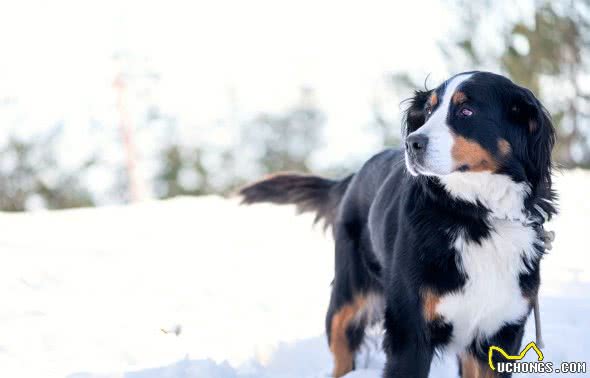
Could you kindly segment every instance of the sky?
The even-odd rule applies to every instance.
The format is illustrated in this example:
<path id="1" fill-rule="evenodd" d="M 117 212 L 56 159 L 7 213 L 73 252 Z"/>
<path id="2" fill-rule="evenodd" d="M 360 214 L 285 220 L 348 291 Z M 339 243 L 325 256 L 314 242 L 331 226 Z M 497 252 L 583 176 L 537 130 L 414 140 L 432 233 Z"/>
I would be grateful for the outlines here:
<path id="1" fill-rule="evenodd" d="M 391 2 L 366 2 L 359 8 L 337 2 L 289 1 L 232 1 L 162 2 L 106 1 L 102 2 L 70 1 L 24 1 L 10 2 L 0 16 L 0 44 L 3 58 L 0 62 L 0 94 L 6 99 L 18 99 L 34 121 L 59 118 L 75 119 L 87 112 L 98 112 L 113 102 L 112 81 L 118 67 L 113 55 L 119 52 L 126 52 L 145 62 L 136 70 L 150 69 L 160 73 L 159 95 L 168 108 L 179 112 L 191 123 L 208 122 L 227 111 L 229 91 L 235 91 L 240 108 L 245 112 L 253 110 L 279 110 L 296 97 L 299 86 L 309 85 L 315 88 L 324 106 L 329 109 L 336 100 L 339 108 L 352 110 L 364 105 L 383 74 L 389 71 L 406 68 L 425 73 L 441 71 L 440 62 L 433 61 L 434 41 L 429 33 L 445 29 L 445 11 L 438 2 L 427 2 L 427 13 L 422 2 L 395 5 Z M 418 18 L 422 26 L 415 25 Z M 424 31 L 422 25 L 430 25 Z"/>
<path id="2" fill-rule="evenodd" d="M 50 2 L 25 0 L 4 3 L 0 17 L 0 142 L 12 134 L 30 136 L 47 130 L 59 122 L 63 124 L 65 140 L 61 153 L 63 160 L 74 166 L 92 151 L 99 149 L 113 162 L 120 160 L 122 153 L 118 139 L 119 116 L 116 111 L 117 94 L 112 84 L 118 72 L 124 72 L 132 83 L 127 101 L 132 114 L 146 102 L 157 103 L 163 112 L 176 117 L 183 141 L 194 145 L 236 142 L 236 135 L 214 126 L 221 120 L 243 120 L 262 112 L 279 112 L 295 104 L 301 87 L 313 88 L 316 100 L 327 118 L 319 166 L 367 158 L 379 144 L 374 135 L 367 131 L 371 116 L 371 103 L 376 99 L 382 100 L 386 114 L 397 115 L 401 102 L 410 92 L 394 98 L 384 87 L 386 74 L 408 70 L 421 82 L 428 74 L 430 86 L 443 81 L 449 74 L 449 67 L 440 54 L 436 42 L 452 35 L 457 18 L 443 1 L 368 1 L 353 4 L 331 1 L 288 0 L 280 1 L 103 1 L 99 2 L 54 0 Z M 157 142 L 142 139 L 138 140 L 139 155 L 149 155 Z"/>

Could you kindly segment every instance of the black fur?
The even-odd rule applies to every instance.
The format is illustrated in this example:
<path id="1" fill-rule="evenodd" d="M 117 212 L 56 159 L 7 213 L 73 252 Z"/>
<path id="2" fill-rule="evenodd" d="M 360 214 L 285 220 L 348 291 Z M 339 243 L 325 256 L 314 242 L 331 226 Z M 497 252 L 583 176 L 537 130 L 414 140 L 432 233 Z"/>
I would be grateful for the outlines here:
<path id="1" fill-rule="evenodd" d="M 269 202 L 277 204 L 296 204 L 297 208 L 300 213 L 312 211 L 316 213 L 315 222 L 323 219 L 327 227 L 332 224 L 340 201 L 347 187 L 352 175 L 340 181 L 331 180 L 315 176 L 292 173 L 279 173 L 240 189 L 239 193 L 242 197 L 242 203 L 249 204 L 260 202 Z"/>
<path id="2" fill-rule="evenodd" d="M 404 124 L 403 135 L 406 136 L 410 133 L 417 130 L 421 126 L 424 124 L 426 115 L 424 111 L 424 107 L 432 91 L 426 90 L 416 90 L 412 98 L 408 99 L 409 105 L 407 109 L 404 114 Z"/>
<path id="3" fill-rule="evenodd" d="M 436 296 L 462 289 L 467 279 L 457 264 L 457 253 L 452 244 L 452 237 L 460 233 L 473 242 L 479 242 L 488 237 L 493 230 L 488 221 L 490 210 L 481 204 L 466 202 L 450 195 L 435 176 L 412 177 L 406 170 L 403 151 L 387 150 L 370 159 L 356 174 L 341 181 L 334 181 L 312 176 L 278 175 L 251 185 L 241 191 L 246 203 L 264 202 L 295 203 L 303 211 L 313 210 L 332 225 L 335 241 L 335 274 L 331 299 L 326 320 L 326 329 L 330 343 L 333 316 L 358 297 L 375 293 L 383 295 L 385 302 L 383 318 L 386 333 L 384 344 L 387 360 L 384 377 L 424 377 L 428 375 L 433 354 L 452 339 L 453 326 L 442 319 L 425 319 L 423 290 L 428 287 Z M 489 73 L 475 72 L 464 89 L 479 117 L 474 120 L 460 118 L 454 106 L 447 120 L 454 133 L 477 143 L 498 160 L 497 174 L 506 175 L 515 183 L 526 182 L 532 189 L 524 201 L 525 209 L 532 219 L 540 219 L 536 229 L 540 236 L 542 215 L 549 217 L 555 213 L 555 195 L 551 187 L 551 151 L 556 137 L 548 113 L 529 90 L 516 85 L 504 77 Z M 405 114 L 403 136 L 418 130 L 428 119 L 428 101 L 433 91 L 444 91 L 445 84 L 431 91 L 416 91 Z M 485 342 L 506 347 L 507 351 L 515 351 L 520 345 L 525 319 L 514 324 L 508 324 Z M 524 296 L 535 295 L 540 284 L 539 265 L 542 248 L 538 246 L 539 258 L 529 264 L 531 272 L 520 276 L 520 287 Z M 347 329 L 348 345 L 354 353 L 362 342 L 365 327 L 370 320 L 362 318 Z M 485 346 L 473 344 L 470 351 L 484 364 L 487 357 L 482 351 Z M 499 137 L 510 143 L 510 154 L 501 156 L 498 145 Z"/>

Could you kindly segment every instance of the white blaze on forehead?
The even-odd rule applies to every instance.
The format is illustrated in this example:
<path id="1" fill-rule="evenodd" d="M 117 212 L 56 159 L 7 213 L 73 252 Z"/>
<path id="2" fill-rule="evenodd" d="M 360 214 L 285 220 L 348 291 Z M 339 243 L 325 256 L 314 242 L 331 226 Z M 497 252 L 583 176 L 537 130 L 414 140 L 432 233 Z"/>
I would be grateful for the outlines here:
<path id="1" fill-rule="evenodd" d="M 423 127 L 429 127 L 432 125 L 434 126 L 446 124 L 446 120 L 449 112 L 450 105 L 453 95 L 461 84 L 462 84 L 474 75 L 472 74 L 461 74 L 456 76 L 449 81 L 447 83 L 443 89 L 442 100 L 437 108 L 428 120 Z"/>

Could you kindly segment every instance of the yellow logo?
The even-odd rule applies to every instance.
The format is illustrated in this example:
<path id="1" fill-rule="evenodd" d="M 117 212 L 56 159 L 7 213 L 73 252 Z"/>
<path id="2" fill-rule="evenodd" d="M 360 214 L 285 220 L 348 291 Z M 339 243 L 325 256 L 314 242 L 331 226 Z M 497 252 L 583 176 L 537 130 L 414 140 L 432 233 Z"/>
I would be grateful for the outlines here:
<path id="1" fill-rule="evenodd" d="M 502 356 L 508 360 L 516 361 L 521 360 L 525 357 L 526 353 L 531 349 L 534 349 L 538 356 L 538 361 L 542 361 L 544 358 L 543 354 L 534 342 L 530 342 L 520 353 L 519 355 L 509 355 L 501 348 L 497 346 L 490 346 L 488 354 L 488 360 L 490 368 L 494 371 L 497 370 L 493 364 L 492 360 L 493 352 L 495 351 L 499 352 Z"/>

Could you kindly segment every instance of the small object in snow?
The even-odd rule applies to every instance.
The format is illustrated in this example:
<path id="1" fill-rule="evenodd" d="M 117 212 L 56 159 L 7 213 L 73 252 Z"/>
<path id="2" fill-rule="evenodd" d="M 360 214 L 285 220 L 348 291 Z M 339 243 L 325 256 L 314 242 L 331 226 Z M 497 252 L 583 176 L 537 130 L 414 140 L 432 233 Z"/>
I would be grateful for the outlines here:
<path id="1" fill-rule="evenodd" d="M 179 336 L 182 330 L 182 329 L 181 325 L 175 325 L 175 326 L 167 330 L 162 328 L 161 329 L 162 332 L 166 334 L 174 334 L 177 336 Z"/>

